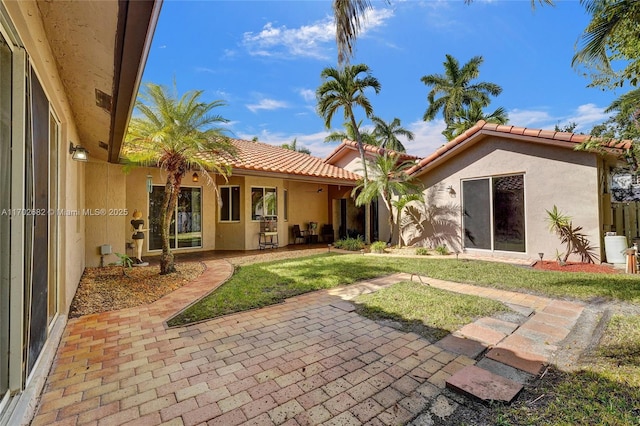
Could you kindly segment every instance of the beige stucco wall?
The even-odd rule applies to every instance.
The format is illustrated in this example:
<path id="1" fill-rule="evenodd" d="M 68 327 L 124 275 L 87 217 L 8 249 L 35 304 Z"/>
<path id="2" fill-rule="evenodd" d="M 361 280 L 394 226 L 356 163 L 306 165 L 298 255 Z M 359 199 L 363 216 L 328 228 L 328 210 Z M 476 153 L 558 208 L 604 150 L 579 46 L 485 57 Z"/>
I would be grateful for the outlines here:
<path id="1" fill-rule="evenodd" d="M 427 172 L 420 177 L 427 188 L 440 184 L 440 189 L 444 189 L 438 192 L 438 202 L 444 204 L 451 203 L 460 207 L 462 203 L 462 180 L 473 178 L 513 174 L 524 174 L 525 191 L 526 253 L 503 253 L 474 250 L 468 250 L 490 255 L 520 257 L 536 259 L 539 252 L 544 253 L 546 259 L 553 259 L 557 248 L 561 253 L 563 248 L 557 237 L 549 232 L 546 211 L 556 205 L 559 209 L 573 218 L 574 225 L 581 226 L 594 245 L 598 245 L 600 233 L 600 215 L 597 158 L 595 154 L 575 151 L 565 148 L 493 137 L 487 137 L 440 166 Z M 446 188 L 450 186 L 456 193 L 450 193 Z"/>
<path id="2" fill-rule="evenodd" d="M 51 51 L 35 2 L 8 1 L 3 3 L 26 51 L 31 64 L 37 75 L 50 103 L 52 109 L 60 123 L 60 145 L 57 153 L 59 162 L 58 180 L 59 186 L 58 209 L 66 212 L 81 210 L 84 204 L 84 181 L 85 165 L 71 160 L 68 152 L 69 142 L 80 143 L 73 115 L 56 67 L 56 61 Z M 85 225 L 83 216 L 70 216 L 62 213 L 58 218 L 59 233 L 58 240 L 58 271 L 59 295 L 58 306 L 61 313 L 66 313 L 74 295 L 85 265 L 84 253 L 85 247 Z"/>
<path id="3" fill-rule="evenodd" d="M 246 191 L 244 187 L 245 183 L 245 177 L 232 175 L 226 183 L 223 178 L 218 178 L 218 185 L 223 186 L 240 186 L 240 220 L 236 222 L 219 222 L 220 211 L 216 204 L 213 211 L 209 212 L 203 212 L 204 215 L 214 215 L 216 230 L 215 237 L 215 248 L 218 250 L 244 250 L 246 230 L 245 227 L 248 220 L 247 211 L 251 211 L 246 209 L 247 201 L 244 195 Z M 248 202 L 250 203 L 250 197 Z"/>
<path id="4" fill-rule="evenodd" d="M 318 225 L 316 233 L 320 235 L 323 225 L 329 223 L 329 214 L 328 201 L 329 197 L 328 185 L 324 184 L 312 184 L 308 183 L 291 181 L 289 184 L 289 220 L 286 224 L 288 231 L 288 242 L 294 243 L 291 230 L 292 226 L 296 224 L 300 226 L 301 230 L 306 230 L 310 222 L 317 222 Z M 318 192 L 319 188 L 323 191 Z"/>

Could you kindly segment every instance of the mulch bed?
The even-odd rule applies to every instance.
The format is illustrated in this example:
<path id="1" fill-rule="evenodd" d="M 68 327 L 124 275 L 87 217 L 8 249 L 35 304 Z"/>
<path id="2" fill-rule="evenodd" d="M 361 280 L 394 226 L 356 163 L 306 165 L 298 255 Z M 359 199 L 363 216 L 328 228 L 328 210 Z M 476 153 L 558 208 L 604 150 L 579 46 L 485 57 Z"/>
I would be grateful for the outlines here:
<path id="1" fill-rule="evenodd" d="M 183 286 L 200 275 L 206 268 L 202 262 L 182 262 L 176 264 L 177 273 L 161 275 L 159 266 L 154 266 L 127 268 L 124 275 L 122 266 L 114 266 L 86 268 L 81 278 L 78 289 L 70 307 L 69 317 L 74 318 L 84 315 L 134 307 L 153 302 Z"/>
<path id="2" fill-rule="evenodd" d="M 563 266 L 559 265 L 557 261 L 538 261 L 532 266 L 535 269 L 551 271 L 572 272 L 600 273 L 613 274 L 623 273 L 624 271 L 605 264 L 594 264 L 574 262 L 568 262 Z"/>

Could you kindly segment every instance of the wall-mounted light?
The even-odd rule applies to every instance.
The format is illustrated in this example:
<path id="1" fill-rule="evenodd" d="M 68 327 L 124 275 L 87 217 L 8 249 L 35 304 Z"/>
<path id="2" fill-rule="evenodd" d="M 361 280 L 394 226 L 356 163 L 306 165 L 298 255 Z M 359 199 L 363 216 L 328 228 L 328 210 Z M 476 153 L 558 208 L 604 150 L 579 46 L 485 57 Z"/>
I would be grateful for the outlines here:
<path id="1" fill-rule="evenodd" d="M 199 181 L 199 177 L 197 173 L 195 171 L 192 176 L 192 180 L 193 182 L 197 182 Z"/>
<path id="2" fill-rule="evenodd" d="M 316 192 L 319 193 L 323 192 L 323 188 L 318 188 Z"/>
<path id="3" fill-rule="evenodd" d="M 72 159 L 76 161 L 87 162 L 88 160 L 88 152 L 86 149 L 79 145 L 74 146 L 72 142 L 70 142 L 69 151 L 70 154 L 72 154 Z"/>
<path id="4" fill-rule="evenodd" d="M 448 193 L 452 198 L 456 196 L 456 192 L 452 185 L 449 185 L 447 188 Z"/>
<path id="5" fill-rule="evenodd" d="M 147 175 L 146 178 L 146 183 L 147 191 L 148 193 L 152 193 L 153 187 L 153 179 L 152 175 Z"/>

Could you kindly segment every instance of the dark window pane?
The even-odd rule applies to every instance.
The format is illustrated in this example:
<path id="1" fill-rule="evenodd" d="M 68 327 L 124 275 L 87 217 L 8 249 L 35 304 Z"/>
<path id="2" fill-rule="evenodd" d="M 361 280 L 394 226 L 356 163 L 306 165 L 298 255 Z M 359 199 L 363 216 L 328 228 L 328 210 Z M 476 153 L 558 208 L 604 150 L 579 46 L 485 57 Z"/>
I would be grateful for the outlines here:
<path id="1" fill-rule="evenodd" d="M 263 188 L 251 188 L 252 212 L 252 220 L 259 220 L 263 214 Z"/>
<path id="2" fill-rule="evenodd" d="M 490 197 L 489 179 L 478 179 L 480 180 L 463 181 L 463 201 L 464 215 L 463 219 L 464 227 L 464 244 L 466 248 L 491 249 Z"/>
<path id="3" fill-rule="evenodd" d="M 177 210 L 178 217 L 177 227 L 178 248 L 189 247 L 198 247 L 202 245 L 201 218 L 201 188 L 181 188 L 178 199 Z"/>
<path id="4" fill-rule="evenodd" d="M 231 187 L 221 187 L 220 190 L 221 199 L 220 214 L 220 221 L 230 221 L 230 193 Z"/>
<path id="5" fill-rule="evenodd" d="M 158 250 L 162 249 L 161 223 L 160 219 L 162 208 L 162 204 L 164 196 L 164 186 L 153 186 L 152 192 L 149 196 L 149 246 L 148 244 L 149 250 Z M 175 248 L 175 234 L 174 225 L 175 221 L 172 219 L 170 231 L 170 241 L 169 239 L 170 248 Z"/>
<path id="6" fill-rule="evenodd" d="M 525 252 L 525 227 L 524 204 L 524 180 L 522 175 L 498 177 L 493 179 L 493 207 L 494 229 L 494 249 L 504 251 L 521 252 Z"/>
<path id="7" fill-rule="evenodd" d="M 240 187 L 231 187 L 231 220 L 236 221 L 240 221 Z"/>

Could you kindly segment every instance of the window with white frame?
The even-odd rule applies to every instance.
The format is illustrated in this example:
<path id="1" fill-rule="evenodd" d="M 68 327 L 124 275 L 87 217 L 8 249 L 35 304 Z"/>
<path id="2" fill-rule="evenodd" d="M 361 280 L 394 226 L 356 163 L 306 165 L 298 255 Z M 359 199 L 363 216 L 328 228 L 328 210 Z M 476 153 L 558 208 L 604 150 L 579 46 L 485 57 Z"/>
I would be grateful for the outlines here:
<path id="1" fill-rule="evenodd" d="M 252 187 L 251 190 L 252 214 L 252 220 L 259 220 L 263 216 L 277 216 L 277 192 L 276 188 L 264 187 Z"/>
<path id="2" fill-rule="evenodd" d="M 220 207 L 220 215 L 219 217 L 221 222 L 235 222 L 240 221 L 240 186 L 222 186 L 220 189 L 220 196 L 221 200 Z"/>

